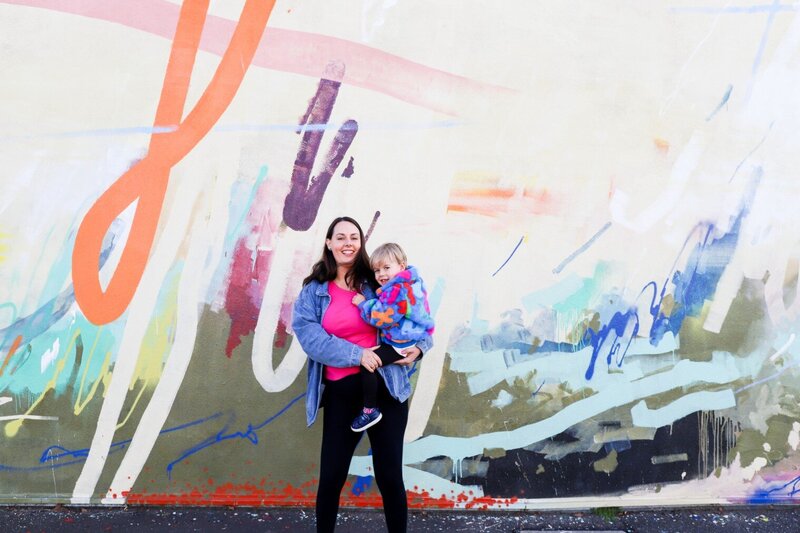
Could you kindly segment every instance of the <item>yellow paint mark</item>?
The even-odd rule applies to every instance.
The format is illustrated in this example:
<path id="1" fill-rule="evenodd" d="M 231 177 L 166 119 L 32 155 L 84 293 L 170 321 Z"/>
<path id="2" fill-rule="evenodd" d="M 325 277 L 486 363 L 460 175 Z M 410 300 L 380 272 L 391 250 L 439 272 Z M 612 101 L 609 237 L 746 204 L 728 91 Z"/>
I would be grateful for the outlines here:
<path id="1" fill-rule="evenodd" d="M 177 297 L 179 276 L 177 276 L 171 281 L 171 285 L 163 297 L 164 309 L 156 316 L 152 317 L 142 341 L 142 345 L 138 356 L 136 368 L 129 386 L 129 390 L 133 391 L 138 380 L 143 380 L 150 383 L 155 383 L 160 379 L 163 369 L 164 355 L 169 353 L 173 340 L 177 319 Z"/>
<path id="2" fill-rule="evenodd" d="M 108 369 L 110 364 L 111 352 L 107 352 L 102 365 L 100 374 L 93 384 L 86 397 L 85 401 L 81 402 L 82 392 L 82 386 L 78 392 L 78 396 L 74 408 L 74 414 L 79 415 L 94 396 L 100 383 L 105 381 L 106 376 L 111 374 Z M 88 368 L 88 361 L 87 366 L 84 372 L 84 379 Z M 83 386 L 83 378 L 81 384 Z"/>
<path id="3" fill-rule="evenodd" d="M 86 379 L 91 363 L 94 354 L 103 328 L 98 327 L 95 338 L 87 358 L 77 392 L 77 396 L 74 407 L 74 415 L 79 415 L 93 397 L 102 378 L 107 373 L 110 362 L 111 353 L 109 351 L 106 355 L 102 365 L 100 375 L 95 381 L 87 396 L 85 401 L 81 402 Z"/>
<path id="4" fill-rule="evenodd" d="M 113 375 L 113 371 L 109 371 L 102 375 L 103 393 L 101 397 L 106 398 L 110 385 Z"/>
<path id="5" fill-rule="evenodd" d="M 140 389 L 133 403 L 123 421 L 118 424 L 115 428 L 116 431 L 126 424 L 136 407 L 148 385 L 149 381 L 145 380 Z"/>

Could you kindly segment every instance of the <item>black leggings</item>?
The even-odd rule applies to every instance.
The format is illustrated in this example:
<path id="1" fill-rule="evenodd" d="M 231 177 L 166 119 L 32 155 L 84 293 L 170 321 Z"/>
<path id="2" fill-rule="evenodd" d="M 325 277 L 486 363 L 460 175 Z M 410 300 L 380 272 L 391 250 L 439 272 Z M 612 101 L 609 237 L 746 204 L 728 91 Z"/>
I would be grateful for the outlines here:
<path id="1" fill-rule="evenodd" d="M 383 380 L 377 372 L 370 372 L 361 365 L 360 372 L 363 390 L 363 406 L 367 408 L 372 408 L 377 407 L 377 398 L 378 382 Z M 404 357 L 387 344 L 381 344 L 375 351 L 376 355 L 381 359 L 382 366 L 392 364 Z"/>
<path id="2" fill-rule="evenodd" d="M 317 493 L 316 508 L 317 532 L 333 532 L 338 512 L 340 495 L 347 477 L 351 460 L 362 433 L 353 432 L 349 426 L 362 407 L 362 392 L 361 381 L 357 373 L 335 381 L 327 381 L 323 396 L 323 429 L 319 485 Z M 408 418 L 408 402 L 399 402 L 391 396 L 380 378 L 378 390 L 378 405 L 383 414 L 383 421 L 367 430 L 370 441 L 375 478 L 382 497 L 387 528 L 390 533 L 405 533 L 407 525 L 407 503 L 402 464 L 403 440 Z"/>

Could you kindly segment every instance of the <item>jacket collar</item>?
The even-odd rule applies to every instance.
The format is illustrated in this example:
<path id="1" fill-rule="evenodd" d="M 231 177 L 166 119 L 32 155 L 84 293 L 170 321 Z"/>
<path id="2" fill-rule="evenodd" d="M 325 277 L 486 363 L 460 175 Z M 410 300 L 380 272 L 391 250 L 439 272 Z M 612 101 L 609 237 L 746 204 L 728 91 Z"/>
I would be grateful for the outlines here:
<path id="1" fill-rule="evenodd" d="M 315 292 L 316 295 L 322 297 L 329 297 L 328 286 L 331 281 L 327 281 L 320 283 L 317 282 L 317 286 Z M 368 297 L 374 297 L 374 292 L 368 284 L 364 283 L 360 288 L 361 292 Z"/>

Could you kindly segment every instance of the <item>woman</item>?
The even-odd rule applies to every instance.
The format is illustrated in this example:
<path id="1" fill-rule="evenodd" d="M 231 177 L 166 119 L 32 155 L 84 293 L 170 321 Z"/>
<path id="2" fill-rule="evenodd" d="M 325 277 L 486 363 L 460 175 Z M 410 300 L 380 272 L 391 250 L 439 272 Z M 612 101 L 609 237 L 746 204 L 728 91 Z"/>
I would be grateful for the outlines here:
<path id="1" fill-rule="evenodd" d="M 361 319 L 357 306 L 351 303 L 356 292 L 373 299 L 375 283 L 365 249 L 363 231 L 354 218 L 340 217 L 333 220 L 328 229 L 321 259 L 312 268 L 295 303 L 292 326 L 295 336 L 308 356 L 308 387 L 306 399 L 307 422 L 309 426 L 315 421 L 319 408 L 323 406 L 323 431 L 319 482 L 316 505 L 317 531 L 334 531 L 341 491 L 347 478 L 350 462 L 361 435 L 350 430 L 350 423 L 362 408 L 360 366 L 371 372 L 377 371 L 383 379 L 379 380 L 378 405 L 383 414 L 383 422 L 368 430 L 376 482 L 383 498 L 385 518 L 390 532 L 405 532 L 407 523 L 407 500 L 402 474 L 403 439 L 408 417 L 408 399 L 411 389 L 406 368 L 433 345 L 429 336 L 404 352 L 405 357 L 396 363 L 382 368 L 380 359 L 373 350 L 377 345 L 377 331 Z"/>

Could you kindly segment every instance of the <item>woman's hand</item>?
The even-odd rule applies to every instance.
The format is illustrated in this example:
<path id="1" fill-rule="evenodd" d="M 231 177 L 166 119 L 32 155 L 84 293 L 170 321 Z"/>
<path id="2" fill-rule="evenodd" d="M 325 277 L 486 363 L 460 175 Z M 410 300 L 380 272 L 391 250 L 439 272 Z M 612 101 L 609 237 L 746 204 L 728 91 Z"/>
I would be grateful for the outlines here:
<path id="1" fill-rule="evenodd" d="M 375 347 L 363 349 L 360 363 L 365 369 L 372 373 L 378 368 L 383 365 L 380 359 L 374 351 L 379 346 L 375 346 Z"/>
<path id="2" fill-rule="evenodd" d="M 395 364 L 407 366 L 410 365 L 417 359 L 421 356 L 421 350 L 417 346 L 413 346 L 400 351 L 405 356 L 401 359 L 395 362 Z"/>
<path id="3" fill-rule="evenodd" d="M 352 303 L 356 306 L 365 301 L 365 297 L 364 296 L 360 294 L 356 294 L 352 299 Z"/>

